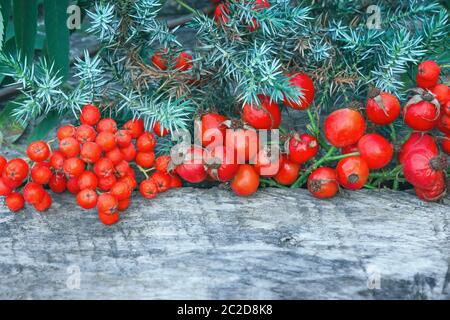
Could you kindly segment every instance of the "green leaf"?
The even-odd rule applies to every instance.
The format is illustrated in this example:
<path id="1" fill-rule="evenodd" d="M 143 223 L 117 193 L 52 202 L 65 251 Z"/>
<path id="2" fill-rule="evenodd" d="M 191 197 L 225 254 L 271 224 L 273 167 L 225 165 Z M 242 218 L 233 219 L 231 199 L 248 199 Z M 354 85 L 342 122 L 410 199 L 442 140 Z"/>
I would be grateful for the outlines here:
<path id="1" fill-rule="evenodd" d="M 15 39 L 17 48 L 18 48 L 23 56 L 27 58 L 27 62 L 31 64 L 34 56 L 34 52 L 36 35 L 37 26 L 38 0 L 13 0 L 13 16 L 15 31 Z"/>
<path id="2" fill-rule="evenodd" d="M 30 142 L 38 140 L 43 140 L 48 136 L 49 132 L 53 130 L 60 122 L 59 117 L 60 119 L 60 114 L 56 111 L 51 111 L 51 112 L 47 114 L 45 118 L 34 128 L 32 132 L 28 138 L 28 142 Z"/>
<path id="3" fill-rule="evenodd" d="M 60 71 L 60 75 L 66 79 L 69 72 L 69 39 L 70 35 L 69 30 L 67 27 L 67 8 L 69 5 L 69 0 L 44 0 L 45 24 L 47 39 L 47 53 L 51 63 L 54 63 L 55 69 Z"/>
<path id="4" fill-rule="evenodd" d="M 0 10 L 2 17 L 3 15 L 4 30 L 7 30 L 8 23 L 10 18 L 11 10 L 11 0 L 0 0 Z"/>
<path id="5" fill-rule="evenodd" d="M 12 115 L 13 110 L 18 106 L 13 102 L 9 102 L 0 113 L 0 135 L 1 139 L 0 144 L 11 144 L 18 140 L 22 135 L 26 128 L 19 123 L 15 121 Z"/>
<path id="6" fill-rule="evenodd" d="M 4 26 L 3 15 L 1 11 L 1 3 L 0 6 L 0 52 L 2 49 L 3 44 L 4 30 Z"/>

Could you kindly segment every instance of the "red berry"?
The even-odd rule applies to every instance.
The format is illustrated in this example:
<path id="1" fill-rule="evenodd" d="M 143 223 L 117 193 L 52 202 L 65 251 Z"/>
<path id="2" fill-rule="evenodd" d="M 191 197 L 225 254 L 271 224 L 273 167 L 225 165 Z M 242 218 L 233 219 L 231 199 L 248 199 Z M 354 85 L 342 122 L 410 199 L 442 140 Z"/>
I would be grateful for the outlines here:
<path id="1" fill-rule="evenodd" d="M 214 19 L 216 23 L 225 24 L 228 22 L 228 18 L 229 10 L 228 6 L 222 3 L 221 3 L 217 5 L 215 10 L 214 13 Z"/>
<path id="2" fill-rule="evenodd" d="M 181 71 L 185 71 L 191 69 L 193 65 L 192 62 L 192 56 L 186 52 L 181 52 L 175 64 L 175 69 Z"/>
<path id="3" fill-rule="evenodd" d="M 48 184 L 51 190 L 56 193 L 62 193 L 66 190 L 67 182 L 67 181 L 63 173 L 59 172 L 54 174 L 53 174 Z"/>
<path id="4" fill-rule="evenodd" d="M 0 178 L 0 196 L 7 196 L 11 194 L 13 190 L 13 188 L 7 183 L 6 183 L 4 178 Z"/>
<path id="5" fill-rule="evenodd" d="M 392 123 L 397 119 L 401 112 L 401 108 L 399 100 L 393 95 L 389 93 L 385 92 L 379 92 L 379 90 L 375 90 L 369 94 L 369 98 L 366 105 L 366 113 L 369 120 L 373 123 L 380 125 L 386 125 Z"/>
<path id="6" fill-rule="evenodd" d="M 436 156 L 440 153 L 437 145 L 433 136 L 420 132 L 416 132 L 411 134 L 411 135 L 403 145 L 398 155 L 398 160 L 402 165 L 405 155 L 412 151 L 416 151 L 422 149 L 426 149 L 432 152 Z"/>
<path id="7" fill-rule="evenodd" d="M 37 211 L 42 212 L 46 211 L 51 208 L 52 203 L 52 199 L 49 193 L 45 191 L 44 192 L 42 199 L 38 203 L 34 204 L 34 207 Z"/>
<path id="8" fill-rule="evenodd" d="M 109 191 L 112 187 L 117 181 L 116 177 L 114 175 L 110 175 L 110 176 L 99 178 L 98 183 L 98 188 L 103 191 Z"/>
<path id="9" fill-rule="evenodd" d="M 77 200 L 78 205 L 84 209 L 91 209 L 95 208 L 97 204 L 98 196 L 96 192 L 94 190 L 90 189 L 83 189 L 78 193 L 76 198 Z"/>
<path id="10" fill-rule="evenodd" d="M 94 171 L 96 175 L 100 178 L 108 177 L 109 176 L 113 176 L 114 170 L 114 165 L 110 159 L 104 158 L 100 158 L 94 165 Z"/>
<path id="11" fill-rule="evenodd" d="M 37 163 L 31 170 L 31 177 L 33 181 L 39 184 L 43 185 L 48 184 L 52 175 L 52 172 L 48 163 Z"/>
<path id="12" fill-rule="evenodd" d="M 446 154 L 450 155 L 450 135 L 445 136 L 447 137 L 443 137 L 443 139 L 441 143 L 442 145 L 442 149 Z"/>
<path id="13" fill-rule="evenodd" d="M 61 151 L 57 150 L 54 150 L 52 154 L 49 161 L 51 167 L 57 171 L 62 171 L 63 169 L 63 165 L 65 160 L 65 156 L 64 155 Z"/>
<path id="14" fill-rule="evenodd" d="M 118 210 L 120 211 L 124 211 L 129 208 L 130 203 L 130 200 L 131 199 L 127 198 L 123 200 L 119 200 L 118 205 Z"/>
<path id="15" fill-rule="evenodd" d="M 124 182 L 118 181 L 111 187 L 110 192 L 116 199 L 120 201 L 123 200 L 127 199 L 131 197 L 132 190 L 128 184 Z"/>
<path id="16" fill-rule="evenodd" d="M 124 160 L 130 162 L 134 160 L 136 156 L 137 152 L 137 151 L 134 145 L 132 144 L 125 148 L 120 148 L 121 154 L 122 152 L 123 158 Z"/>
<path id="17" fill-rule="evenodd" d="M 450 134 L 450 116 L 446 114 L 442 114 L 439 120 L 438 127 L 439 131 L 440 131 L 445 134 Z"/>
<path id="18" fill-rule="evenodd" d="M 161 193 L 166 191 L 170 189 L 171 178 L 170 177 L 167 173 L 156 171 L 151 175 L 151 179 L 156 183 L 158 191 L 158 193 Z"/>
<path id="19" fill-rule="evenodd" d="M 5 167 L 7 163 L 7 162 L 6 158 L 0 155 L 0 174 L 3 173 Z"/>
<path id="20" fill-rule="evenodd" d="M 256 105 L 245 104 L 243 109 L 242 116 L 242 120 L 250 125 L 256 129 L 278 129 L 281 119 L 281 113 L 280 109 L 278 105 L 275 101 L 271 101 L 270 97 L 262 95 L 258 95 L 260 106 Z"/>
<path id="21" fill-rule="evenodd" d="M 367 163 L 362 157 L 356 156 L 349 156 L 339 161 L 336 168 L 337 179 L 340 185 L 347 189 L 352 190 L 357 190 L 363 188 L 367 181 L 369 176 L 369 168 Z"/>
<path id="22" fill-rule="evenodd" d="M 78 194 L 78 193 L 81 189 L 79 188 L 78 179 L 79 178 L 74 177 L 69 179 L 68 179 L 67 183 L 67 187 L 66 185 L 68 191 L 73 194 Z"/>
<path id="23" fill-rule="evenodd" d="M 407 104 L 403 110 L 403 117 L 405 124 L 409 126 L 412 129 L 418 131 L 427 131 L 431 130 L 437 126 L 439 121 L 439 114 L 440 110 L 438 106 L 437 106 L 431 102 L 423 100 L 414 104 L 412 98 Z"/>
<path id="24" fill-rule="evenodd" d="M 25 185 L 25 186 L 23 190 L 23 195 L 26 202 L 33 205 L 40 202 L 42 200 L 45 191 L 42 186 L 34 182 L 30 182 Z"/>
<path id="25" fill-rule="evenodd" d="M 95 190 L 97 188 L 98 184 L 98 179 L 96 175 L 91 171 L 85 170 L 78 178 L 78 186 L 80 190 L 89 189 Z"/>
<path id="26" fill-rule="evenodd" d="M 145 179 L 147 180 L 142 181 L 140 185 L 140 192 L 143 197 L 147 199 L 152 199 L 156 197 L 158 193 L 158 187 L 154 180 L 150 179 Z"/>
<path id="27" fill-rule="evenodd" d="M 435 96 L 435 97 L 439 102 L 441 106 L 444 106 L 449 100 L 450 102 L 450 87 L 444 84 L 437 84 L 437 85 L 430 89 L 430 90 Z"/>
<path id="28" fill-rule="evenodd" d="M 406 180 L 415 187 L 427 190 L 432 189 L 436 181 L 444 175 L 444 171 L 447 167 L 447 157 L 443 155 L 435 155 L 432 151 L 425 149 L 419 149 L 405 155 L 403 162 L 403 172 Z"/>
<path id="29" fill-rule="evenodd" d="M 80 152 L 80 145 L 78 141 L 74 138 L 72 137 L 68 137 L 60 141 L 59 147 L 60 151 L 64 154 L 65 157 L 73 157 L 77 156 Z"/>
<path id="30" fill-rule="evenodd" d="M 274 178 L 279 184 L 289 186 L 287 185 L 292 185 L 297 179 L 299 175 L 300 169 L 300 165 L 290 160 L 287 156 L 283 154 L 281 160 L 281 165 L 280 169 Z"/>
<path id="31" fill-rule="evenodd" d="M 5 202 L 6 205 L 10 211 L 15 212 L 19 211 L 24 207 L 25 203 L 24 197 L 20 193 L 16 192 L 13 192 L 6 197 Z"/>
<path id="32" fill-rule="evenodd" d="M 103 131 L 98 134 L 95 140 L 96 143 L 101 147 L 103 151 L 107 152 L 113 150 L 116 146 L 115 134 L 109 131 Z"/>
<path id="33" fill-rule="evenodd" d="M 442 109 L 442 112 L 449 116 L 450 116 L 450 100 L 448 101 L 443 105 L 442 106 L 441 111 Z"/>
<path id="34" fill-rule="evenodd" d="M 4 172 L 5 175 L 10 181 L 15 182 L 21 182 L 28 176 L 29 168 L 28 164 L 24 160 L 19 158 L 16 158 L 11 160 L 5 165 Z"/>
<path id="35" fill-rule="evenodd" d="M 118 211 L 117 211 L 113 213 L 108 213 L 100 211 L 98 211 L 99 220 L 104 224 L 107 225 L 112 225 L 118 222 L 120 218 L 120 215 Z"/>
<path id="36" fill-rule="evenodd" d="M 80 156 L 80 157 L 84 162 L 89 163 L 94 163 L 100 159 L 102 153 L 102 149 L 97 143 L 93 142 L 88 142 L 84 144 L 83 145 L 81 149 Z"/>
<path id="37" fill-rule="evenodd" d="M 13 189 L 15 189 L 21 186 L 23 182 L 23 180 L 14 181 L 8 178 L 6 171 L 3 171 L 2 176 L 1 174 L 1 179 L 2 179 L 4 184 L 10 188 Z"/>
<path id="38" fill-rule="evenodd" d="M 141 166 L 143 168 L 150 168 L 153 166 L 155 158 L 155 154 L 152 152 L 138 152 L 135 160 L 137 165 Z"/>
<path id="39" fill-rule="evenodd" d="M 117 212 L 118 202 L 117 198 L 112 195 L 107 193 L 104 193 L 99 196 L 98 197 L 97 206 L 97 210 L 105 214 L 113 214 Z"/>
<path id="40" fill-rule="evenodd" d="M 115 135 L 117 145 L 122 148 L 125 147 L 127 147 L 132 141 L 132 136 L 129 130 L 119 130 Z"/>
<path id="41" fill-rule="evenodd" d="M 31 143 L 28 147 L 27 150 L 27 154 L 30 160 L 34 161 L 35 162 L 40 162 L 45 161 L 49 158 L 50 154 L 50 149 L 47 143 L 43 141 L 39 140 L 41 141 L 36 141 Z"/>
<path id="42" fill-rule="evenodd" d="M 158 171 L 165 172 L 163 173 L 167 173 L 172 170 L 171 169 L 172 164 L 171 163 L 171 159 L 170 155 L 162 155 L 155 159 L 155 169 Z"/>
<path id="43" fill-rule="evenodd" d="M 262 10 L 263 9 L 270 7 L 270 4 L 268 0 L 256 0 L 254 1 L 255 5 L 253 8 L 257 12 Z M 256 18 L 252 18 L 252 19 L 248 27 L 249 31 L 252 32 L 256 31 L 259 27 L 260 25 Z"/>
<path id="44" fill-rule="evenodd" d="M 257 191 L 260 182 L 258 173 L 254 169 L 252 165 L 242 164 L 239 168 L 230 185 L 233 192 L 239 196 L 249 196 L 253 194 Z"/>
<path id="45" fill-rule="evenodd" d="M 164 54 L 167 50 L 166 49 L 162 49 L 162 50 L 155 51 L 151 58 L 152 63 L 158 68 L 161 70 L 167 70 L 167 66 L 168 64 L 167 59 L 164 55 Z"/>
<path id="46" fill-rule="evenodd" d="M 178 175 L 174 174 L 170 174 L 171 181 L 170 186 L 171 189 L 177 188 L 181 188 L 182 186 L 182 181 L 179 177 Z"/>
<path id="47" fill-rule="evenodd" d="M 249 161 L 255 157 L 259 149 L 259 140 L 258 135 L 256 130 L 250 129 L 227 129 L 226 143 L 227 147 L 231 148 L 234 152 L 234 160 L 239 164 L 243 164 Z"/>
<path id="48" fill-rule="evenodd" d="M 367 163 L 369 169 L 380 169 L 388 165 L 392 159 L 394 151 L 391 143 L 386 139 L 382 136 L 378 134 L 366 134 L 359 140 L 358 144 L 358 148 L 360 155 Z"/>
<path id="49" fill-rule="evenodd" d="M 145 132 L 137 139 L 136 146 L 140 153 L 141 152 L 152 152 L 154 149 L 156 145 L 156 140 L 153 134 L 149 132 Z"/>
<path id="50" fill-rule="evenodd" d="M 130 120 L 126 123 L 124 124 L 123 129 L 127 130 L 130 132 L 133 139 L 137 139 L 138 137 L 144 133 L 144 121 L 141 119 L 137 119 L 135 120 Z"/>
<path id="51" fill-rule="evenodd" d="M 354 144 L 347 146 L 341 148 L 341 152 L 343 155 L 358 152 L 358 147 L 357 143 L 355 144 Z"/>
<path id="52" fill-rule="evenodd" d="M 63 171 L 69 179 L 70 178 L 77 177 L 83 173 L 85 168 L 85 164 L 81 159 L 74 157 L 65 160 L 63 168 Z"/>
<path id="53" fill-rule="evenodd" d="M 156 121 L 153 127 L 153 130 L 156 135 L 160 137 L 163 137 L 167 135 L 170 131 L 166 128 L 162 128 L 161 124 L 157 121 Z"/>
<path id="54" fill-rule="evenodd" d="M 430 202 L 437 201 L 438 201 L 443 198 L 446 194 L 446 190 L 445 179 L 443 175 L 438 177 L 431 189 L 422 189 L 415 187 L 415 191 L 418 198 L 422 200 Z"/>
<path id="55" fill-rule="evenodd" d="M 120 162 L 124 160 L 124 156 L 120 149 L 116 147 L 112 150 L 106 153 L 105 152 L 105 157 L 111 160 L 114 165 L 116 165 L 120 163 Z"/>
<path id="56" fill-rule="evenodd" d="M 76 134 L 76 128 L 72 125 L 65 125 L 61 127 L 60 127 L 57 132 L 57 137 L 59 141 L 64 140 L 62 139 L 68 138 L 70 137 L 75 138 Z"/>
<path id="57" fill-rule="evenodd" d="M 326 199 L 334 197 L 338 193 L 339 189 L 339 185 L 337 181 L 336 173 L 334 169 L 327 167 L 322 167 L 317 169 L 312 172 L 308 179 L 307 185 L 308 189 L 313 196 L 320 199 Z"/>
<path id="58" fill-rule="evenodd" d="M 96 128 L 99 133 L 108 131 L 106 132 L 116 133 L 118 129 L 117 128 L 117 122 L 110 118 L 106 118 L 101 120 L 100 120 L 97 125 Z"/>
<path id="59" fill-rule="evenodd" d="M 290 74 L 291 77 L 289 81 L 290 85 L 294 87 L 297 87 L 299 91 L 303 94 L 303 98 L 299 98 L 301 104 L 294 102 L 296 101 L 289 100 L 285 98 L 284 100 L 284 104 L 294 109 L 301 110 L 308 109 L 314 100 L 315 91 L 313 82 L 309 76 L 303 73 L 299 73 L 295 74 Z"/>
<path id="60" fill-rule="evenodd" d="M 418 71 L 416 78 L 417 85 L 422 88 L 429 88 L 434 87 L 437 83 L 439 79 L 440 68 L 436 62 L 432 60 L 428 60 L 419 64 Z"/>
<path id="61" fill-rule="evenodd" d="M 257 173 L 261 176 L 266 177 L 274 177 L 279 171 L 282 165 L 282 158 L 280 157 L 280 153 L 279 148 L 275 151 L 275 146 L 271 146 L 272 149 L 264 148 L 261 149 L 256 156 L 254 162 L 254 168 Z M 234 165 L 237 166 L 239 165 Z"/>
<path id="62" fill-rule="evenodd" d="M 95 141 L 97 133 L 93 127 L 89 125 L 82 125 L 77 128 L 76 134 L 76 138 L 79 143 L 83 144 L 87 142 L 91 142 Z"/>
<path id="63" fill-rule="evenodd" d="M 196 146 L 191 146 L 186 152 L 183 159 L 182 163 L 176 167 L 176 171 L 179 176 L 183 179 L 189 182 L 194 183 L 199 183 L 205 180 L 207 176 L 204 166 L 203 157 L 203 148 Z"/>
<path id="64" fill-rule="evenodd" d="M 130 169 L 130 166 L 128 162 L 124 160 L 121 161 L 121 162 L 116 165 L 115 165 L 114 169 L 115 171 L 115 175 L 120 178 L 124 177 L 129 174 L 128 173 Z"/>
<path id="65" fill-rule="evenodd" d="M 99 109 L 95 106 L 87 104 L 83 107 L 80 118 L 80 122 L 83 124 L 87 124 L 88 125 L 93 126 L 97 124 L 101 117 L 101 114 Z"/>
<path id="66" fill-rule="evenodd" d="M 302 164 L 312 159 L 318 153 L 319 149 L 319 144 L 316 138 L 308 134 L 303 134 L 295 133 L 289 140 L 288 145 L 288 149 L 289 159 L 295 163 Z"/>
<path id="67" fill-rule="evenodd" d="M 345 147 L 357 143 L 364 134 L 366 126 L 365 121 L 361 114 L 357 111 L 349 108 L 343 108 L 345 109 L 340 109 L 333 112 L 326 118 L 324 126 L 325 135 L 330 144 L 336 147 Z"/>
<path id="68" fill-rule="evenodd" d="M 129 186 L 131 190 L 134 190 L 137 186 L 137 182 L 135 178 L 129 175 L 123 177 L 118 181 L 124 182 Z"/>
<path id="69" fill-rule="evenodd" d="M 226 131 L 227 127 L 223 123 L 229 119 L 222 115 L 215 113 L 210 112 L 203 115 L 195 122 L 196 128 L 200 131 L 202 146 L 207 147 L 207 146 L 211 149 L 217 146 L 224 145 L 225 141 Z"/>

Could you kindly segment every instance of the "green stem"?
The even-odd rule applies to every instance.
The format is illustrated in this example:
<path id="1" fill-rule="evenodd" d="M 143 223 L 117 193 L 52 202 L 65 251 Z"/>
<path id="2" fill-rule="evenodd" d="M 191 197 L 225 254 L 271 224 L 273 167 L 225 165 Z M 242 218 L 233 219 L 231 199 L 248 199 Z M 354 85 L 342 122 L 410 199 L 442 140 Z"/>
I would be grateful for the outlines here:
<path id="1" fill-rule="evenodd" d="M 264 183 L 270 186 L 281 188 L 286 188 L 286 186 L 282 185 L 271 179 L 261 178 L 260 177 L 260 182 L 263 183 Z"/>
<path id="2" fill-rule="evenodd" d="M 346 158 L 352 156 L 358 156 L 361 154 L 358 152 L 353 152 L 355 153 L 350 153 L 342 155 L 340 155 L 332 157 L 328 157 L 325 162 L 329 162 L 341 160 L 341 159 Z"/>
<path id="3" fill-rule="evenodd" d="M 311 129 L 313 134 L 317 139 L 321 147 L 328 151 L 329 149 L 330 151 L 330 146 L 327 144 L 320 131 L 316 123 L 316 120 L 313 114 L 309 108 L 305 110 L 308 116 L 311 127 Z"/>
<path id="4" fill-rule="evenodd" d="M 140 172 L 141 171 L 143 173 L 147 180 L 148 178 L 149 180 L 149 176 L 146 170 L 140 166 L 136 164 L 136 165 Z"/>
<path id="5" fill-rule="evenodd" d="M 317 127 L 314 116 L 309 108 L 306 110 L 311 126 L 314 133 L 315 134 L 317 135 L 318 133 Z"/>
<path id="6" fill-rule="evenodd" d="M 286 135 L 287 133 L 286 129 L 282 128 L 284 127 L 279 126 L 278 128 L 282 135 Z"/>
<path id="7" fill-rule="evenodd" d="M 196 10 L 184 2 L 185 1 L 179 0 L 175 0 L 177 3 L 183 7 L 191 12 L 191 13 L 196 14 L 198 13 L 197 10 Z"/>
<path id="8" fill-rule="evenodd" d="M 306 182 L 306 180 L 311 173 L 321 165 L 326 162 L 331 158 L 336 158 L 331 156 L 337 151 L 337 147 L 331 147 L 325 155 L 320 159 L 316 162 L 298 178 L 291 186 L 291 188 L 296 188 L 302 185 Z M 347 156 L 349 155 L 344 155 Z"/>
<path id="9" fill-rule="evenodd" d="M 397 136 L 396 132 L 395 125 L 391 123 L 390 125 L 391 133 L 391 139 L 393 142 L 397 141 Z"/>

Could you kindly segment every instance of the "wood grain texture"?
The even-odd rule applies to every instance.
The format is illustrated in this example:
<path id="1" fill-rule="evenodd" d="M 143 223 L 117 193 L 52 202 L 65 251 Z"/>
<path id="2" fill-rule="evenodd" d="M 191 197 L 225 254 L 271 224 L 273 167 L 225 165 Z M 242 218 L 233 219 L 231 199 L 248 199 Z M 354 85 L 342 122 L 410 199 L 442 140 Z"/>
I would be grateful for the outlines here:
<path id="1" fill-rule="evenodd" d="M 99 224 L 95 211 L 83 212 L 74 205 L 74 200 L 70 195 L 56 196 L 53 208 L 43 215 L 29 210 L 13 215 L 0 205 L 0 299 L 86 298 L 91 299 L 264 299 L 449 299 L 450 213 L 448 202 L 444 204 L 425 204 L 407 193 L 386 191 L 361 191 L 342 195 L 330 201 L 319 201 L 309 196 L 305 190 L 290 190 L 266 189 L 249 198 L 237 198 L 227 191 L 216 189 L 203 190 L 187 188 L 180 190 L 172 190 L 152 201 L 136 198 L 128 211 L 124 213 L 120 223 L 109 228 Z M 69 289 L 67 283 L 74 269 L 80 268 L 80 289 Z M 374 269 L 379 272 L 381 289 L 368 289 L 367 280 Z"/>

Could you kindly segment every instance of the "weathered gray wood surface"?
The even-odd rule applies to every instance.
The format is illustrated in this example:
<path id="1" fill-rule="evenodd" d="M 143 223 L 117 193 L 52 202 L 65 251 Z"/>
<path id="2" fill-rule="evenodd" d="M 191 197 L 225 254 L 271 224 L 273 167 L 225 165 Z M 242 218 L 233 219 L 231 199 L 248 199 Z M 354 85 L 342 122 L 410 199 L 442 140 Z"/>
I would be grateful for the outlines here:
<path id="1" fill-rule="evenodd" d="M 68 195 L 56 197 L 54 206 L 48 213 L 40 214 L 28 210 L 13 216 L 0 205 L 0 298 L 7 299 L 75 298 L 102 299 L 136 298 L 225 299 L 237 298 L 310 299 L 322 298 L 369 299 L 450 299 L 450 233 L 449 226 L 450 212 L 448 204 L 426 204 L 405 193 L 362 191 L 328 201 L 318 201 L 309 196 L 305 190 L 287 191 L 272 189 L 261 190 L 255 197 L 239 198 L 222 189 L 198 190 L 187 188 L 168 192 L 152 201 L 137 198 L 118 225 L 106 227 L 97 222 L 96 212 L 81 212 L 74 204 L 73 198 Z"/>

